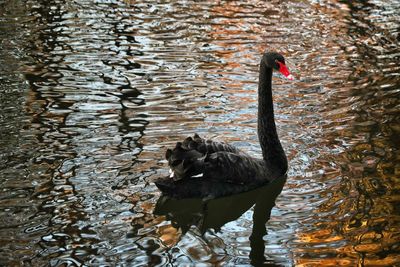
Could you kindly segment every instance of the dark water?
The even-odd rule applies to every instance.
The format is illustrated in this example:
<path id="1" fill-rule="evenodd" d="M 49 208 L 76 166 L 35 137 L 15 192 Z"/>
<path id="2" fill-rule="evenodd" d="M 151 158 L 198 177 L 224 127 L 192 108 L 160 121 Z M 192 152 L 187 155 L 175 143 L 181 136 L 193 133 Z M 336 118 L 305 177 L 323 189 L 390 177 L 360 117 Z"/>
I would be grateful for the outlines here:
<path id="1" fill-rule="evenodd" d="M 124 0 L 32 1 L 0 1 L 0 266 L 173 266 L 256 265 L 265 260 L 271 266 L 400 266 L 400 63 L 400 1 L 238 1 L 204 2 L 190 1 L 140 2 Z M 261 154 L 256 133 L 256 99 L 258 61 L 263 50 L 277 50 L 285 55 L 296 78 L 295 82 L 274 78 L 276 117 L 281 140 L 290 160 L 290 168 L 286 183 L 284 178 L 269 188 L 208 202 L 190 201 L 183 203 L 162 198 L 151 180 L 168 174 L 163 156 L 165 149 L 193 132 L 232 143 L 253 155 Z"/>

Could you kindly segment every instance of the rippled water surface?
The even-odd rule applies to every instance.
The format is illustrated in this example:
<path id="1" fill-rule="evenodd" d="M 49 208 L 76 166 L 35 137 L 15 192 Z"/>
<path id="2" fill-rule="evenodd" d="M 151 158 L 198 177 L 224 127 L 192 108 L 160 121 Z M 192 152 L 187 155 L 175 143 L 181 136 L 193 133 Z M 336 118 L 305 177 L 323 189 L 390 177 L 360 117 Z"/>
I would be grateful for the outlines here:
<path id="1" fill-rule="evenodd" d="M 400 266 L 400 64 L 400 2 L 395 0 L 343 1 L 164 1 L 96 0 L 0 1 L 0 266 L 165 266 L 188 266 L 202 264 L 206 266 L 258 265 L 264 261 L 272 266 Z M 258 65 L 261 53 L 266 50 L 277 50 L 284 54 L 297 80 L 293 82 L 274 77 L 274 97 L 279 135 L 290 162 L 289 174 L 268 187 L 235 196 L 210 201 L 190 200 L 182 202 L 162 197 L 151 180 L 168 174 L 163 154 L 167 147 L 195 132 L 207 137 L 229 142 L 255 156 L 260 154 L 256 132 Z"/>

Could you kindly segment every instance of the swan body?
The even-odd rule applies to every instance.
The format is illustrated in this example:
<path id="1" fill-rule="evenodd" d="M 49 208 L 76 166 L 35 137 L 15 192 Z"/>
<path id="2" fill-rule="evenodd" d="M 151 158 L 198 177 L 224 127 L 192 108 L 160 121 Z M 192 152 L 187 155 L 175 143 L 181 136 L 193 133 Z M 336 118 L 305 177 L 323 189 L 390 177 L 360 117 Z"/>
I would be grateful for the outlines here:
<path id="1" fill-rule="evenodd" d="M 263 55 L 260 64 L 258 99 L 258 134 L 263 156 L 262 158 L 255 158 L 229 144 L 204 139 L 196 134 L 192 137 L 188 137 L 182 142 L 178 142 L 173 149 L 167 149 L 165 156 L 170 167 L 170 176 L 155 181 L 156 186 L 165 194 L 177 198 L 199 197 L 204 198 L 214 198 L 250 190 L 265 184 L 286 173 L 288 166 L 287 160 L 277 134 L 274 117 L 271 82 L 273 69 L 277 70 L 290 79 L 293 79 L 285 65 L 285 61 L 282 55 L 274 52 L 268 52 Z"/>

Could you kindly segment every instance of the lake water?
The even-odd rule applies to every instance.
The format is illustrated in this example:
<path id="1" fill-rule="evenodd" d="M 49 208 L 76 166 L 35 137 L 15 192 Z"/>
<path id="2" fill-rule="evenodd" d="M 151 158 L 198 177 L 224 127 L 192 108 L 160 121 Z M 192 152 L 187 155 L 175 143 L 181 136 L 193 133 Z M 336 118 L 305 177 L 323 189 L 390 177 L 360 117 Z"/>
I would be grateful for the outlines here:
<path id="1" fill-rule="evenodd" d="M 92 0 L 0 1 L 0 266 L 247 266 L 265 263 L 271 266 L 400 266 L 400 2 L 396 0 L 340 1 L 174 1 Z M 289 174 L 268 187 L 238 195 L 210 201 L 191 200 L 181 201 L 163 198 L 151 180 L 168 175 L 164 154 L 167 147 L 195 132 L 205 137 L 228 142 L 255 156 L 261 155 L 256 130 L 258 67 L 260 56 L 266 49 L 283 53 L 296 81 L 287 81 L 276 75 L 273 80 L 276 117 L 280 138 L 290 162 Z"/>

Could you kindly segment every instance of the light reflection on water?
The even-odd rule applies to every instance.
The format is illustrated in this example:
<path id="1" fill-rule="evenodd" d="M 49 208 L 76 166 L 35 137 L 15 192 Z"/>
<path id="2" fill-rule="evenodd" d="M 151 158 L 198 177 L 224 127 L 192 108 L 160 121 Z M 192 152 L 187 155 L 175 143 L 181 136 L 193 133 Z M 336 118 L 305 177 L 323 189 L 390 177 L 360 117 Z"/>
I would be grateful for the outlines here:
<path id="1" fill-rule="evenodd" d="M 167 174 L 163 154 L 166 147 L 194 132 L 231 143 L 254 155 L 260 154 L 256 132 L 256 95 L 259 56 L 265 49 L 283 51 L 296 78 L 295 83 L 274 78 L 276 114 L 281 140 L 290 160 L 288 179 L 266 226 L 264 254 L 268 263 L 287 266 L 356 265 L 399 265 L 399 187 L 400 165 L 398 157 L 399 139 L 399 35 L 400 5 L 395 1 L 343 1 L 235 2 L 207 3 L 185 2 L 157 4 L 151 2 L 138 4 L 132 1 L 82 1 L 68 2 L 57 0 L 49 2 L 4 1 L 1 5 L 0 94 L 0 146 L 0 221 L 1 265 L 84 264 L 88 265 L 122 263 L 134 265 L 193 264 L 251 264 L 252 247 L 249 240 L 253 229 L 253 209 L 245 211 L 221 227 L 221 231 L 207 230 L 202 237 L 195 226 L 184 232 L 168 218 L 153 213 L 160 194 L 150 180 Z"/>

